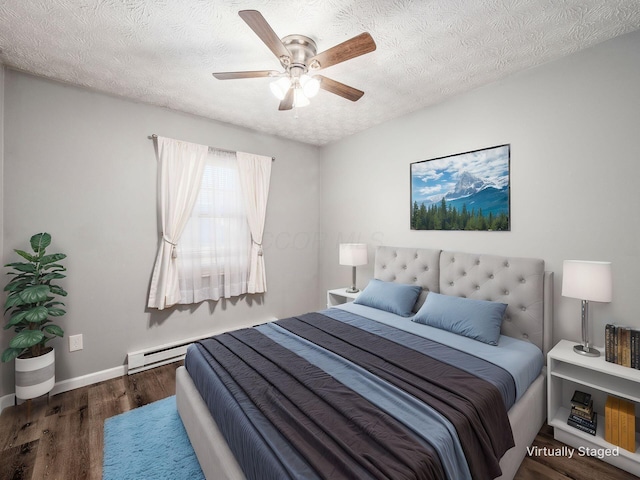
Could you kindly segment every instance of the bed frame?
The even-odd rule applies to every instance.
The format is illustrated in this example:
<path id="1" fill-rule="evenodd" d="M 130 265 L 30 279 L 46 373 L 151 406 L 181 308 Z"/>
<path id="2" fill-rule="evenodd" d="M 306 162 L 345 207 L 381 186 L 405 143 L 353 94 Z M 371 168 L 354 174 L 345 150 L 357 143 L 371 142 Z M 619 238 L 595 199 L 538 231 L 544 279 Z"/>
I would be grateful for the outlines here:
<path id="1" fill-rule="evenodd" d="M 430 291 L 451 295 L 508 303 L 501 331 L 502 334 L 535 343 L 546 356 L 552 345 L 552 312 L 553 272 L 544 272 L 544 261 L 538 259 L 452 252 L 430 249 L 384 247 L 377 247 L 374 271 L 374 277 L 384 281 L 421 285 L 423 291 L 416 305 L 416 310 L 421 306 Z M 176 389 L 177 407 L 206 478 L 218 480 L 244 480 L 245 476 L 185 368 L 180 366 L 176 374 Z M 508 451 L 500 461 L 503 474 L 499 479 L 512 479 L 515 475 L 532 442 L 546 419 L 546 374 L 542 372 L 516 404 L 508 412 L 516 446 Z"/>

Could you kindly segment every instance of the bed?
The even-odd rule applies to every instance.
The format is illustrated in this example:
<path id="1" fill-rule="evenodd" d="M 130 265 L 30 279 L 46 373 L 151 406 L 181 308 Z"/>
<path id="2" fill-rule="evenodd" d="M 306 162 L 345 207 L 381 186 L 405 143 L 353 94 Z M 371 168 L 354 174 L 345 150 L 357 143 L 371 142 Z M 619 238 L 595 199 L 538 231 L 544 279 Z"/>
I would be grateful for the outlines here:
<path id="1" fill-rule="evenodd" d="M 411 312 L 399 314 L 367 304 L 347 304 L 204 340 L 191 347 L 176 377 L 177 408 L 207 479 L 282 478 L 512 478 L 546 417 L 546 390 L 543 363 L 551 343 L 552 273 L 544 271 L 543 260 L 446 251 L 378 246 L 373 277 L 384 287 L 418 285 L 420 293 Z M 436 299 L 449 300 L 462 298 L 507 304 L 495 345 L 415 321 Z M 277 407 L 259 410 L 272 400 L 271 387 L 253 388 L 263 378 L 252 371 L 231 372 L 240 364 L 255 362 L 254 370 L 268 369 L 262 348 L 275 351 L 288 373 L 300 375 L 298 382 L 317 383 L 315 393 L 296 392 L 282 379 L 273 380 L 276 390 L 285 392 L 288 398 L 275 400 Z M 461 388 L 455 398 L 473 398 L 470 428 L 460 423 L 460 413 L 448 411 L 438 392 L 450 388 Z M 317 419 L 332 418 L 324 410 L 325 393 L 330 391 L 329 403 L 339 396 L 350 421 L 315 431 Z M 362 446 L 349 436 L 352 419 L 374 436 L 393 438 L 389 445 Z M 341 458 L 344 443 L 360 452 L 369 447 L 364 462 L 372 464 L 374 473 L 363 469 L 363 462 Z"/>

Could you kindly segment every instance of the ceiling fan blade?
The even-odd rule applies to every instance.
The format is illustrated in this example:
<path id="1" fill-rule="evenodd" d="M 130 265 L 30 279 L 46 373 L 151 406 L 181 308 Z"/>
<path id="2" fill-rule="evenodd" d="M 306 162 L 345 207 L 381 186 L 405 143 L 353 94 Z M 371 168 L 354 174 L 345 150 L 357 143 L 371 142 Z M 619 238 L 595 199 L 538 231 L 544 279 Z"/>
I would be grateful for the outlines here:
<path id="1" fill-rule="evenodd" d="M 362 91 L 321 75 L 316 75 L 314 76 L 320 80 L 320 88 L 332 93 L 340 96 L 354 102 L 360 99 L 365 93 Z"/>
<path id="2" fill-rule="evenodd" d="M 309 61 L 309 65 L 316 70 L 325 68 L 371 52 L 376 49 L 376 45 L 370 34 L 365 32 L 314 56 Z M 314 68 L 316 61 L 319 66 Z"/>
<path id="3" fill-rule="evenodd" d="M 288 91 L 283 100 L 281 101 L 279 106 L 279 110 L 290 110 L 293 108 L 294 94 L 294 89 L 292 86 Z"/>
<path id="4" fill-rule="evenodd" d="M 252 71 L 230 72 L 218 72 L 211 74 L 216 78 L 220 80 L 238 79 L 249 78 L 272 77 L 278 76 L 280 72 L 273 70 L 263 70 L 261 71 Z"/>
<path id="5" fill-rule="evenodd" d="M 264 18 L 261 13 L 256 10 L 244 10 L 239 11 L 239 15 L 266 45 L 279 59 L 284 56 L 285 57 L 290 58 L 291 54 L 271 27 Z"/>

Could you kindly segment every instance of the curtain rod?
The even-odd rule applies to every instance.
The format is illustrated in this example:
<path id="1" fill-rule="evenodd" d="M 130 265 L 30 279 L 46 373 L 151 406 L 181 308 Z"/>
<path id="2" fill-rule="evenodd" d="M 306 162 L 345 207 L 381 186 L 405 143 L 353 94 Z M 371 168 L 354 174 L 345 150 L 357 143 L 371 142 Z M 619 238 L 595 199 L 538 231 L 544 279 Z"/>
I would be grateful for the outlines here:
<path id="1" fill-rule="evenodd" d="M 234 154 L 238 152 L 234 151 L 219 148 L 215 147 L 208 147 L 213 149 L 228 153 L 231 153 Z M 158 138 L 158 136 L 157 134 L 153 134 L 149 136 L 148 135 L 148 139 L 152 139 L 154 140 Z M 275 161 L 275 157 L 271 157 L 272 161 Z"/>

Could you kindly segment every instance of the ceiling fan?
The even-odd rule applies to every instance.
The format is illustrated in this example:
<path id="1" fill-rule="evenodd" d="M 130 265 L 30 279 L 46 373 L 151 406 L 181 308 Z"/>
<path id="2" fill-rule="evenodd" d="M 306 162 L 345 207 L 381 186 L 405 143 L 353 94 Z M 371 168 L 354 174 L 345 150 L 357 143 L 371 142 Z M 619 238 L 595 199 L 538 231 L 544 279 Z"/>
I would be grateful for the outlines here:
<path id="1" fill-rule="evenodd" d="M 278 78 L 270 84 L 271 92 L 280 100 L 279 110 L 287 110 L 308 105 L 309 99 L 315 95 L 320 88 L 352 101 L 357 101 L 365 92 L 315 73 L 320 70 L 376 50 L 376 44 L 369 33 L 363 33 L 318 54 L 317 46 L 311 38 L 301 35 L 289 35 L 280 39 L 269 25 L 260 12 L 253 10 L 242 10 L 238 14 L 277 57 L 285 71 L 269 70 L 213 73 L 214 77 L 221 80 L 267 77 Z"/>

